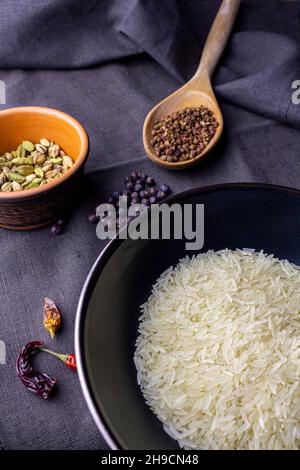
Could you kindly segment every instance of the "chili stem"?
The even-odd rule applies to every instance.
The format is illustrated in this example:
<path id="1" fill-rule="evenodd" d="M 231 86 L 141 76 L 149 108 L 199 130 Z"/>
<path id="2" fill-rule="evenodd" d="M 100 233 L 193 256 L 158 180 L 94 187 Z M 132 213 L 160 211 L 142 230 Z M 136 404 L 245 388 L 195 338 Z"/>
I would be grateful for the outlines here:
<path id="1" fill-rule="evenodd" d="M 45 348 L 40 348 L 41 351 L 48 353 L 56 357 L 64 362 L 68 359 L 68 355 L 61 354 L 57 353 Z"/>

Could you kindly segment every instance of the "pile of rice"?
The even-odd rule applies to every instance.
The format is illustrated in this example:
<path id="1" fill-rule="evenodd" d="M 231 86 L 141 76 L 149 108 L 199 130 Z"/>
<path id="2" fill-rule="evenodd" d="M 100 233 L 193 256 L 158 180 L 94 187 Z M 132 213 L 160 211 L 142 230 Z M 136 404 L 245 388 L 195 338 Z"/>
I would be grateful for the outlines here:
<path id="1" fill-rule="evenodd" d="M 154 286 L 151 296 L 142 307 L 135 357 L 139 383 L 147 403 L 162 422 L 166 431 L 185 449 L 300 449 L 300 269 L 293 264 L 253 250 L 222 251 L 210 252 L 181 260 L 177 266 L 164 272 Z"/>

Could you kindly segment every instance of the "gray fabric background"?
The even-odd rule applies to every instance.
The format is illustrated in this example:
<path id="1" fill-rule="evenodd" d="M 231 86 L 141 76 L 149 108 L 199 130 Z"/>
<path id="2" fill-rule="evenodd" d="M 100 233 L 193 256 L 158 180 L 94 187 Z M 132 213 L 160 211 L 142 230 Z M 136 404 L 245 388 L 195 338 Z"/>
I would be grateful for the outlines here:
<path id="1" fill-rule="evenodd" d="M 59 384 L 55 398 L 46 402 L 30 393 L 21 385 L 15 374 L 15 359 L 22 345 L 33 339 L 44 339 L 51 348 L 66 352 L 73 352 L 73 330 L 76 307 L 83 282 L 93 262 L 105 244 L 95 237 L 95 227 L 87 223 L 87 215 L 96 203 L 102 202 L 112 191 L 120 188 L 126 175 L 135 169 L 153 175 L 158 181 L 170 184 L 174 192 L 214 183 L 244 181 L 268 182 L 299 187 L 300 107 L 291 103 L 291 82 L 300 78 L 300 3 L 275 0 L 244 0 L 231 40 L 216 72 L 214 82 L 225 120 L 224 136 L 215 152 L 196 168 L 178 173 L 168 172 L 153 165 L 145 158 L 141 136 L 143 120 L 149 109 L 159 100 L 180 86 L 195 70 L 207 32 L 220 2 L 216 0 L 30 0 L 0 0 L 0 80 L 5 81 L 7 89 L 7 105 L 0 105 L 0 109 L 17 105 L 45 105 L 59 108 L 77 117 L 87 129 L 91 140 L 91 153 L 86 167 L 85 198 L 72 215 L 66 234 L 53 238 L 48 228 L 28 233 L 16 233 L 0 230 L 0 337 L 7 345 L 7 365 L 0 365 L 0 447 L 6 449 L 104 449 L 104 443 L 91 419 L 80 390 L 77 376 L 54 359 L 41 355 L 37 366 L 58 378 Z M 42 326 L 42 299 L 46 296 L 53 298 L 61 309 L 64 320 L 63 329 L 52 343 Z"/>

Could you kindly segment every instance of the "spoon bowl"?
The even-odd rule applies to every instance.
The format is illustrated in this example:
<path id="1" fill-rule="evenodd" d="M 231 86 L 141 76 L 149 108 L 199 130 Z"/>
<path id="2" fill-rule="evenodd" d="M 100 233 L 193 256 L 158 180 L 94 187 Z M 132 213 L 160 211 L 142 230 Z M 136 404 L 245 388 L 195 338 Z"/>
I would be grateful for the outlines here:
<path id="1" fill-rule="evenodd" d="M 221 136 L 223 129 L 223 119 L 221 111 L 214 95 L 213 91 L 208 80 L 207 84 L 208 92 L 203 89 L 196 89 L 196 81 L 192 80 L 159 103 L 150 111 L 145 120 L 143 134 L 144 145 L 147 156 L 155 163 L 160 166 L 173 170 L 182 169 L 187 168 L 196 164 L 206 156 L 215 145 Z M 185 161 L 171 162 L 164 161 L 156 155 L 151 144 L 152 137 L 151 133 L 156 121 L 164 118 L 179 110 L 189 107 L 199 107 L 203 106 L 212 111 L 214 116 L 218 123 L 215 134 L 201 153 L 190 160 Z"/>
<path id="2" fill-rule="evenodd" d="M 214 148 L 222 134 L 223 128 L 223 117 L 211 84 L 211 78 L 216 65 L 224 50 L 235 20 L 240 4 L 240 0 L 223 0 L 205 44 L 198 69 L 192 79 L 169 96 L 156 105 L 148 114 L 145 120 L 143 130 L 143 140 L 145 151 L 150 160 L 158 165 L 172 170 L 183 169 L 193 166 L 201 160 Z M 189 160 L 174 162 L 163 161 L 157 156 L 151 143 L 152 136 L 152 132 L 155 122 L 162 119 L 175 112 L 183 109 L 187 107 L 199 107 L 203 106 L 212 111 L 218 125 L 214 135 L 202 152 Z"/>

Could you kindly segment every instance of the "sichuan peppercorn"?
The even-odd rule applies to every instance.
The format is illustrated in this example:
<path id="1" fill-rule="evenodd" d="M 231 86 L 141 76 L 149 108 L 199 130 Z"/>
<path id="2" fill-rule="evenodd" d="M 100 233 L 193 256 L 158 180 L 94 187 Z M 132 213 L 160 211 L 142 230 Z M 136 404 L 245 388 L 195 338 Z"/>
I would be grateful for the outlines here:
<path id="1" fill-rule="evenodd" d="M 152 135 L 151 144 L 157 157 L 163 161 L 167 161 L 171 163 L 175 163 L 181 161 L 191 160 L 200 155 L 213 137 L 219 124 L 218 123 L 210 110 L 203 106 L 200 107 L 186 108 L 155 122 L 154 127 L 151 133 Z"/>

